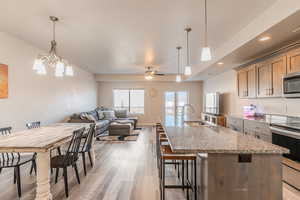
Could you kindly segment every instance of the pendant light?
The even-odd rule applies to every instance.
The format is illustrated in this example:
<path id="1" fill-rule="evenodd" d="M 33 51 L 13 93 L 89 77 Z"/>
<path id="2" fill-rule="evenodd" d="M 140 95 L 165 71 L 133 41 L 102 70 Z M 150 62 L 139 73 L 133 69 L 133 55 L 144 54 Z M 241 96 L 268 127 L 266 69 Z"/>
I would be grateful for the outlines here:
<path id="1" fill-rule="evenodd" d="M 63 77 L 64 75 L 68 76 L 72 76 L 74 75 L 73 68 L 66 60 L 57 55 L 57 49 L 56 51 L 57 43 L 55 39 L 55 26 L 57 21 L 58 23 L 59 19 L 58 18 L 54 16 L 50 16 L 50 19 L 53 25 L 53 38 L 51 42 L 51 47 L 49 53 L 45 55 L 38 55 L 34 62 L 33 69 L 38 74 L 42 75 L 46 75 L 47 73 L 46 67 L 51 67 L 55 68 L 55 76 L 58 77 Z"/>
<path id="2" fill-rule="evenodd" d="M 191 75 L 192 73 L 192 71 L 190 63 L 190 55 L 189 40 L 189 32 L 193 31 L 192 30 L 192 29 L 188 27 L 188 28 L 185 29 L 187 37 L 186 36 L 186 40 L 187 44 L 186 42 L 187 54 L 186 53 L 187 57 L 187 63 L 184 70 L 184 74 L 187 76 Z"/>
<path id="3" fill-rule="evenodd" d="M 176 77 L 176 82 L 181 82 L 180 67 L 180 51 L 182 47 L 180 46 L 176 47 L 176 48 L 178 52 L 178 65 L 177 63 L 178 67 L 178 71 Z"/>
<path id="4" fill-rule="evenodd" d="M 205 1 L 205 34 L 204 32 L 205 37 L 204 40 L 205 38 L 205 43 L 203 49 L 202 47 L 201 57 L 201 61 L 210 61 L 212 58 L 211 54 L 211 50 L 209 46 L 208 45 L 208 39 L 207 22 L 207 0 L 203 0 Z"/>

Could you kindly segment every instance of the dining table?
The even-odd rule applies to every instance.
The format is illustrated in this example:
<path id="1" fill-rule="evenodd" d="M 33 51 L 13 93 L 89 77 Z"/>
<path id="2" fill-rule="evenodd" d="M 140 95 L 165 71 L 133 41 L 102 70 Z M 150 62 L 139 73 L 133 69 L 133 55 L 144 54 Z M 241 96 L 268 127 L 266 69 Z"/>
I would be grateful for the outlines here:
<path id="1" fill-rule="evenodd" d="M 37 164 L 36 187 L 36 193 L 35 200 L 52 200 L 52 196 L 50 188 L 50 151 L 67 143 L 71 140 L 74 131 L 84 127 L 88 130 L 90 123 L 56 123 L 52 124 L 38 128 L 19 131 L 14 132 L 7 136 L 1 136 L 0 141 L 0 152 L 15 152 L 24 153 L 33 152 L 37 154 Z M 93 144 L 91 150 L 92 160 L 95 164 L 95 156 Z"/>

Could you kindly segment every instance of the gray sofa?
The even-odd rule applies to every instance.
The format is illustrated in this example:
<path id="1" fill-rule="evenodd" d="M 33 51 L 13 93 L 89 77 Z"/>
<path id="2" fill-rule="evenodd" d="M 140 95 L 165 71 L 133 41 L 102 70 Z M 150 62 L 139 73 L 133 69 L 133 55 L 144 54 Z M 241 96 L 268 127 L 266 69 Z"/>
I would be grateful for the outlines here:
<path id="1" fill-rule="evenodd" d="M 97 109 L 91 111 L 74 114 L 70 117 L 69 123 L 94 123 L 96 124 L 96 128 L 95 137 L 99 137 L 107 132 L 110 124 L 112 122 L 129 122 L 127 121 L 131 122 L 135 130 L 137 127 L 138 118 L 136 117 L 131 117 L 127 116 L 124 111 L 119 111 L 101 107 L 99 108 L 95 108 Z"/>

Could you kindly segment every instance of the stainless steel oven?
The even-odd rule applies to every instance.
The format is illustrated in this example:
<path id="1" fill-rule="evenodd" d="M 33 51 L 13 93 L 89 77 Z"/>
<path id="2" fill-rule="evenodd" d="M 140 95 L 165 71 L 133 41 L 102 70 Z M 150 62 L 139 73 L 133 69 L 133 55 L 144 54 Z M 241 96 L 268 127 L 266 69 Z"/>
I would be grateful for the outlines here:
<path id="1" fill-rule="evenodd" d="M 300 132 L 299 127 L 300 129 L 300 124 L 298 123 L 288 123 L 286 124 L 271 124 L 270 128 L 272 133 L 272 143 L 290 150 L 290 154 L 283 155 L 288 158 L 299 162 L 300 160 Z"/>
<path id="2" fill-rule="evenodd" d="M 283 93 L 284 97 L 289 98 L 300 98 L 300 73 L 298 72 L 296 73 L 291 73 L 284 77 L 283 80 Z"/>

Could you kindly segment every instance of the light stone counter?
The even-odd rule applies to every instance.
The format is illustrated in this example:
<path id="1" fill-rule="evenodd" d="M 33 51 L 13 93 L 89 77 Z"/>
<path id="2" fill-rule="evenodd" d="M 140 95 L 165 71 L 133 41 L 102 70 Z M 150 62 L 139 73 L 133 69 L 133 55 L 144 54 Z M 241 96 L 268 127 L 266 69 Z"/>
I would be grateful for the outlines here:
<path id="1" fill-rule="evenodd" d="M 195 171 L 197 178 L 197 187 L 199 199 L 204 200 L 215 200 L 219 199 L 226 200 L 282 200 L 282 154 L 289 153 L 287 149 L 263 141 L 250 136 L 247 136 L 227 128 L 220 127 L 196 126 L 196 127 L 176 125 L 172 126 L 166 124 L 164 128 L 173 152 L 178 153 L 193 153 L 197 154 L 197 168 Z"/>
<path id="2" fill-rule="evenodd" d="M 193 127 L 189 126 L 165 126 L 165 130 L 171 146 L 173 152 L 178 153 L 208 153 L 249 154 L 280 154 L 289 153 L 288 149 L 283 148 L 263 141 L 250 136 L 244 135 L 230 129 L 221 127 L 215 127 L 215 128 L 204 126 Z"/>

